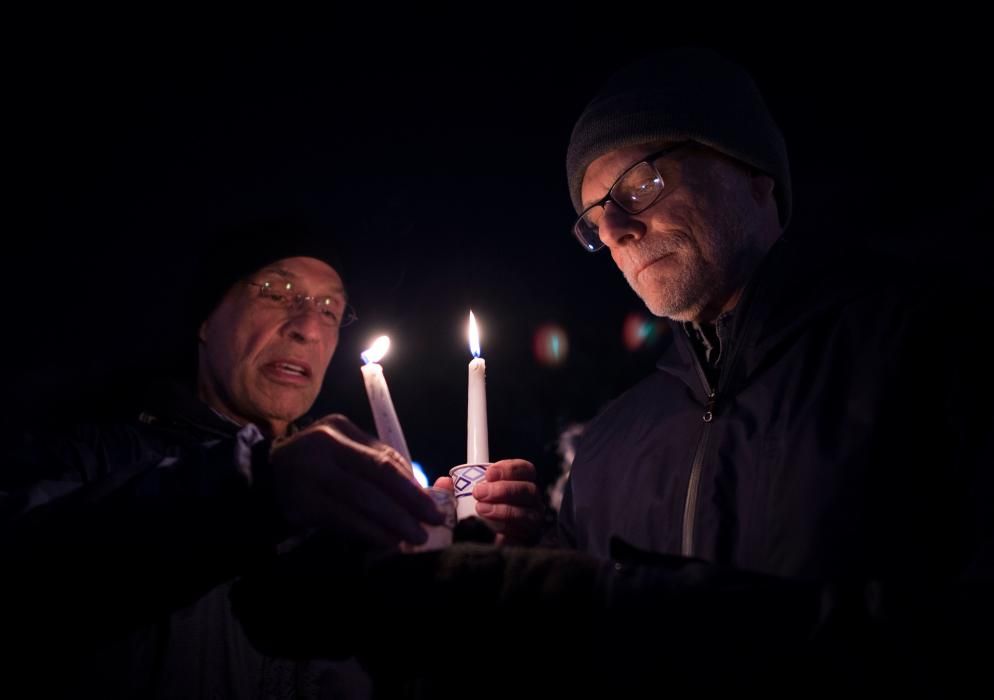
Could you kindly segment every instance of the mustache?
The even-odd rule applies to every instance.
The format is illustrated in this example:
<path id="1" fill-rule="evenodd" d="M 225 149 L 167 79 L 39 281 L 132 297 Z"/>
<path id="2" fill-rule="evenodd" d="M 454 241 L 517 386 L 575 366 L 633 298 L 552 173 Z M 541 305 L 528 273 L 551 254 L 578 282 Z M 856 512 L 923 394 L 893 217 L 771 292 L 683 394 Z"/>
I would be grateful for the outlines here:
<path id="1" fill-rule="evenodd" d="M 680 251 L 686 247 L 683 235 L 679 233 L 675 233 L 663 239 L 655 237 L 649 240 L 643 239 L 638 245 L 629 247 L 625 252 L 628 258 L 629 264 L 628 268 L 634 272 L 640 271 L 645 267 L 665 256 Z"/>

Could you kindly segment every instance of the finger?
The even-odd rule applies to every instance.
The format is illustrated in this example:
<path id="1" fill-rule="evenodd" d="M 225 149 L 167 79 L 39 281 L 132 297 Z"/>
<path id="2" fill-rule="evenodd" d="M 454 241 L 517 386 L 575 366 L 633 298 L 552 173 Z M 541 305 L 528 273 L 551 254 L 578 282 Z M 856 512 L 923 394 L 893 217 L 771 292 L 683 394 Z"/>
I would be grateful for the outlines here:
<path id="1" fill-rule="evenodd" d="M 477 502 L 477 513 L 493 525 L 495 530 L 509 536 L 527 540 L 534 539 L 540 532 L 542 520 L 542 513 L 536 510 L 503 504 L 478 503 Z"/>
<path id="2" fill-rule="evenodd" d="M 339 414 L 332 414 L 323 419 L 325 424 L 337 430 L 351 441 L 376 449 L 387 447 L 393 451 L 396 458 L 392 460 L 394 464 L 405 477 L 414 480 L 413 468 L 409 461 L 402 455 L 398 451 L 365 432 L 349 420 L 346 416 Z"/>
<path id="3" fill-rule="evenodd" d="M 299 448 L 305 446 L 309 450 L 331 449 L 336 451 L 340 448 L 359 451 L 372 449 L 375 441 L 361 433 L 354 433 L 357 439 L 350 435 L 346 426 L 348 422 L 344 416 L 333 415 L 325 418 L 319 422 L 289 437 L 282 443 L 281 447 L 293 446 Z M 315 443 L 322 447 L 314 447 Z"/>
<path id="4" fill-rule="evenodd" d="M 402 507 L 417 520 L 433 524 L 441 524 L 443 516 L 431 500 L 416 483 L 404 476 L 400 467 L 405 461 L 395 450 L 381 443 L 366 445 L 351 439 L 338 428 L 343 422 L 336 420 L 318 426 L 305 436 L 295 437 L 282 449 L 293 448 L 312 453 L 329 453 L 338 469 L 328 469 L 326 475 L 334 481 L 334 474 L 349 475 L 357 480 L 374 487 Z"/>
<path id="5" fill-rule="evenodd" d="M 380 441 L 379 439 L 368 434 L 349 420 L 346 416 L 339 414 L 332 414 L 322 419 L 322 424 L 329 427 L 352 442 L 375 449 L 387 448 L 393 450 L 391 462 L 404 477 L 416 482 L 413 469 L 410 461 L 393 448 Z"/>
<path id="6" fill-rule="evenodd" d="M 504 480 L 515 481 L 536 481 L 536 471 L 534 465 L 527 461 L 519 459 L 510 459 L 508 460 L 501 460 L 492 464 L 487 470 L 485 478 L 488 482 Z"/>
<path id="7" fill-rule="evenodd" d="M 473 497 L 479 501 L 497 504 L 501 503 L 529 507 L 538 507 L 541 502 L 536 484 L 529 481 L 499 481 L 487 483 L 478 483 L 473 490 Z"/>
<path id="8" fill-rule="evenodd" d="M 351 439 L 362 444 L 370 445 L 377 441 L 375 437 L 362 430 L 344 415 L 335 413 L 325 416 L 314 423 L 313 425 L 325 425 L 331 427 L 344 434 Z"/>
<path id="9" fill-rule="evenodd" d="M 343 422 L 327 423 L 320 426 L 320 431 L 327 437 L 329 447 L 336 458 L 340 460 L 343 468 L 372 469 L 371 477 L 375 480 L 382 478 L 393 483 L 397 482 L 391 474 L 391 469 L 407 481 L 413 483 L 412 479 L 407 478 L 411 473 L 410 465 L 396 450 L 385 444 L 374 440 L 368 443 L 362 441 L 368 437 L 345 418 L 341 417 Z M 355 435 L 360 439 L 354 439 L 351 435 Z"/>
<path id="10" fill-rule="evenodd" d="M 379 464 L 370 469 L 362 470 L 360 474 L 377 485 L 380 489 L 402 505 L 419 520 L 432 524 L 441 524 L 444 517 L 429 495 L 416 483 L 396 471 L 395 460 L 400 456 L 391 448 L 382 445 L 377 451 L 373 461 L 378 460 Z"/>
<path id="11" fill-rule="evenodd" d="M 454 492 L 454 485 L 453 481 L 450 477 L 444 476 L 439 478 L 434 482 L 434 487 Z"/>
<path id="12" fill-rule="evenodd" d="M 413 467 L 409 461 L 395 449 L 387 445 L 380 443 L 379 446 L 373 445 L 374 449 L 380 447 L 391 450 L 393 454 L 390 461 L 392 467 L 402 476 L 409 481 L 420 486 L 415 476 Z"/>
<path id="13" fill-rule="evenodd" d="M 375 460 L 385 462 L 404 478 L 412 483 L 417 484 L 411 463 L 395 449 L 377 440 L 366 443 L 362 441 L 366 436 L 354 426 L 350 424 L 350 428 L 337 433 L 341 445 L 364 452 L 369 455 Z M 359 431 L 357 436 L 361 439 L 354 439 L 349 430 Z"/>

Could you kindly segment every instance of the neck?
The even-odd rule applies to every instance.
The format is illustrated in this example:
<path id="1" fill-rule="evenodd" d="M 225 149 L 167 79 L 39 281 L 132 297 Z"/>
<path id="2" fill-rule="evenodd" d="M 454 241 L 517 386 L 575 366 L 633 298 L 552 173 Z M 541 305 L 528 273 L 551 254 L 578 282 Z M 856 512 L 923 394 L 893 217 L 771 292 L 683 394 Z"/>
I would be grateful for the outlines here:
<path id="1" fill-rule="evenodd" d="M 733 310 L 740 302 L 745 289 L 754 276 L 771 249 L 780 239 L 782 232 L 778 226 L 768 226 L 763 235 L 757 236 L 758 245 L 752 248 L 751 252 L 747 252 L 739 268 L 740 272 L 735 278 L 732 291 L 724 295 L 719 299 L 715 299 L 703 308 L 693 318 L 684 320 L 691 320 L 697 323 L 710 323 L 723 314 Z"/>
<path id="2" fill-rule="evenodd" d="M 231 410 L 227 402 L 222 399 L 217 388 L 204 378 L 202 374 L 198 377 L 197 388 L 197 394 L 199 399 L 221 417 L 240 427 L 250 423 L 254 423 L 266 437 L 272 439 L 283 437 L 286 435 L 290 422 L 259 417 L 254 418 L 241 415 L 237 412 Z"/>
<path id="3" fill-rule="evenodd" d="M 722 303 L 717 303 L 704 307 L 699 313 L 689 320 L 697 324 L 708 323 L 712 323 L 720 316 L 734 309 L 738 304 L 744 290 L 744 285 L 739 287 L 724 299 L 726 300 Z"/>

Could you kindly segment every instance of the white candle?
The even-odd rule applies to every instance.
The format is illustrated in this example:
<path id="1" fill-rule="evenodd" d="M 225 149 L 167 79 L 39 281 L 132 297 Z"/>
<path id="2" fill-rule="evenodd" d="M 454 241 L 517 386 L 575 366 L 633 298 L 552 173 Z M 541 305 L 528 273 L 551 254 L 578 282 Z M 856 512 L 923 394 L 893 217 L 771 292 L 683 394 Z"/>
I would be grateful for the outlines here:
<path id="1" fill-rule="evenodd" d="M 468 400 L 467 423 L 467 464 L 482 464 L 489 463 L 489 455 L 485 375 L 485 361 L 480 355 L 479 333 L 474 315 L 470 311 L 469 324 L 470 349 L 474 357 L 468 367 Z"/>
<path id="2" fill-rule="evenodd" d="M 386 354 L 390 344 L 388 336 L 380 336 L 372 346 L 360 355 L 364 363 L 361 369 L 369 402 L 378 434 L 379 439 L 395 449 L 410 463 L 410 455 L 390 394 L 383 372 L 383 367 L 377 362 Z"/>

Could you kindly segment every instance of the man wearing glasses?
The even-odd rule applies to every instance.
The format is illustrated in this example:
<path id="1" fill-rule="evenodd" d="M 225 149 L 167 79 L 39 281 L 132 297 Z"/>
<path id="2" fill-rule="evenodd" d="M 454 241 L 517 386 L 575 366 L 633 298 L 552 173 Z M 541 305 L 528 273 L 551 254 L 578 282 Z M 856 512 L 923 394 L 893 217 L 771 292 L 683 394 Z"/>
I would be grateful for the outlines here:
<path id="1" fill-rule="evenodd" d="M 652 374 L 613 403 L 584 430 L 564 496 L 559 523 L 565 545 L 643 572 L 620 575 L 617 588 L 660 614 L 658 625 L 683 623 L 666 634 L 695 639 L 717 655 L 677 648 L 671 671 L 693 685 L 714 669 L 713 682 L 733 684 L 734 672 L 777 668 L 776 655 L 810 651 L 816 638 L 842 685 L 888 674 L 886 663 L 918 664 L 922 683 L 940 683 L 938 639 L 961 652 L 985 623 L 972 621 L 992 577 L 990 407 L 976 398 L 991 388 L 989 369 L 965 366 L 955 344 L 935 339 L 933 319 L 942 318 L 951 328 L 969 327 L 984 315 L 970 306 L 980 297 L 942 287 L 937 264 L 904 278 L 891 260 L 839 232 L 826 240 L 813 231 L 786 231 L 791 215 L 791 177 L 783 138 L 752 79 L 742 69 L 710 51 L 680 50 L 648 58 L 614 75 L 584 110 L 573 130 L 567 157 L 568 186 L 578 217 L 571 232 L 586 252 L 606 250 L 651 313 L 669 319 L 672 341 Z M 756 580 L 737 579 L 735 572 L 756 572 Z M 749 660 L 732 673 L 724 662 Z M 880 665 L 865 665 L 877 653 Z"/>
<path id="2" fill-rule="evenodd" d="M 24 675 L 36 695 L 86 697 L 308 697 L 333 687 L 339 697 L 368 697 L 369 681 L 354 662 L 295 662 L 285 658 L 296 630 L 281 639 L 267 639 L 275 656 L 261 654 L 232 610 L 229 594 L 234 580 L 257 571 L 280 571 L 288 544 L 309 534 L 307 546 L 319 549 L 321 566 L 339 579 L 352 581 L 367 553 L 425 541 L 424 524 L 439 524 L 442 516 L 410 476 L 410 467 L 396 451 L 365 434 L 341 414 L 309 423 L 303 418 L 316 400 L 343 327 L 355 319 L 328 244 L 298 225 L 282 223 L 247 227 L 226 236 L 206 255 L 191 297 L 189 338 L 196 345 L 195 384 L 171 386 L 153 398 L 137 423 L 83 428 L 70 437 L 36 442 L 6 462 L 0 483 L 0 541 L 3 557 L 4 636 L 20 661 L 0 679 L 1 688 Z M 347 655 L 351 641 L 339 624 L 321 630 L 322 639 Z M 514 492 L 531 485 L 510 480 L 530 474 L 517 459 L 501 487 Z M 279 601 L 263 595 L 258 604 L 277 609 L 292 602 L 293 592 Z M 516 508 L 503 514 L 512 531 L 519 531 Z M 498 488 L 489 500 L 502 509 L 508 504 Z"/>
<path id="3" fill-rule="evenodd" d="M 570 193 L 579 215 L 572 232 L 585 250 L 594 253 L 606 247 L 626 280 L 654 315 L 671 319 L 674 341 L 659 373 L 648 380 L 654 394 L 648 410 L 661 413 L 656 422 L 640 421 L 603 444 L 608 451 L 627 441 L 631 456 L 648 447 L 663 460 L 660 468 L 671 469 L 664 494 L 648 489 L 635 496 L 609 491 L 588 504 L 583 499 L 590 479 L 604 487 L 605 468 L 585 467 L 588 458 L 603 459 L 581 448 L 562 513 L 561 524 L 568 541 L 601 556 L 608 556 L 611 535 L 651 550 L 694 556 L 705 552 L 703 539 L 719 535 L 698 531 L 698 502 L 715 497 L 702 481 L 711 475 L 723 424 L 713 425 L 715 415 L 735 404 L 728 391 L 736 345 L 732 337 L 743 324 L 742 299 L 747 284 L 782 234 L 790 218 L 791 197 L 789 169 L 784 141 L 754 84 L 742 70 L 710 53 L 687 51 L 672 54 L 669 61 L 645 62 L 614 77 L 583 113 L 575 127 L 567 158 Z M 626 518 L 627 526 L 619 529 L 620 514 L 634 507 L 647 516 L 665 506 L 673 524 L 649 529 L 636 519 Z M 637 388 L 589 428 L 593 435 L 626 405 L 647 401 Z M 670 453 L 691 457 L 689 465 L 670 463 Z M 619 465 L 616 454 L 611 479 L 617 478 Z M 575 512 L 590 514 L 576 523 Z"/>
<path id="4" fill-rule="evenodd" d="M 604 248 L 652 313 L 669 319 L 672 339 L 655 372 L 607 407 L 583 432 L 564 495 L 559 524 L 565 550 L 477 550 L 458 547 L 384 561 L 367 583 L 377 601 L 399 588 L 426 606 L 387 605 L 389 626 L 435 634 L 421 649 L 451 645 L 452 629 L 428 624 L 420 610 L 466 610 L 473 630 L 452 666 L 484 656 L 493 666 L 473 669 L 473 695 L 512 698 L 524 688 L 536 696 L 633 697 L 713 690 L 776 690 L 792 697 L 866 687 L 965 691 L 990 682 L 987 658 L 971 659 L 969 649 L 989 650 L 994 551 L 989 364 L 965 366 L 956 343 L 936 342 L 933 319 L 942 318 L 954 329 L 969 328 L 982 318 L 971 296 L 937 286 L 937 270 L 910 287 L 883 256 L 839 233 L 821 242 L 816 231 L 784 232 L 791 217 L 791 180 L 783 138 L 749 75 L 712 52 L 683 50 L 649 57 L 613 77 L 587 107 L 574 128 L 567 158 L 568 183 L 577 215 L 572 233 L 588 253 Z M 377 639 L 394 664 L 411 663 L 430 676 L 430 688 L 466 690 L 467 676 L 429 662 L 396 634 Z"/>

